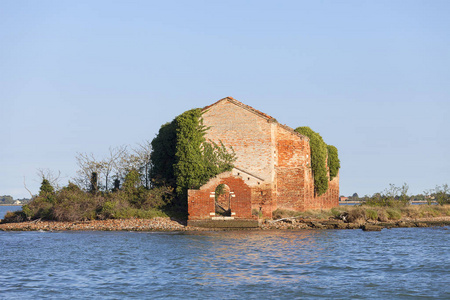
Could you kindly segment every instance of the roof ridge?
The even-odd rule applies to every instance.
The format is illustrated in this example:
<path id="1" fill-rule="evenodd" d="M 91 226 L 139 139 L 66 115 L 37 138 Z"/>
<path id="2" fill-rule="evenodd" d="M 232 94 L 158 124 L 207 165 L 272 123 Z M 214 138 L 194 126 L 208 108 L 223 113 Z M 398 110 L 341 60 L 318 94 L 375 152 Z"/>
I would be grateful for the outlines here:
<path id="1" fill-rule="evenodd" d="M 259 116 L 267 120 L 268 121 L 273 121 L 281 127 L 290 132 L 297 135 L 302 138 L 306 138 L 309 139 L 308 137 L 297 132 L 292 128 L 286 125 L 278 123 L 278 121 L 274 118 L 273 117 L 258 110 L 237 100 L 230 96 L 221 99 L 210 105 L 203 108 L 202 111 L 206 110 L 222 101 L 228 101 Z"/>

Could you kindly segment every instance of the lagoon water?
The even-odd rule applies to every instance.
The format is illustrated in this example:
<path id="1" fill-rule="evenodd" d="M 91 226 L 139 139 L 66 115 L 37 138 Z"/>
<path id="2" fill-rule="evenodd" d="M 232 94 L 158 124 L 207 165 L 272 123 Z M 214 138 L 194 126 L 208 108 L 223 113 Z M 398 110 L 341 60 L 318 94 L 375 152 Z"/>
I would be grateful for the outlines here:
<path id="1" fill-rule="evenodd" d="M 13 211 L 21 210 L 22 208 L 22 206 L 12 206 L 9 205 L 5 206 L 0 206 L 0 219 L 1 219 L 5 216 L 8 211 L 15 212 Z"/>
<path id="2" fill-rule="evenodd" d="M 380 232 L 364 232 L 360 230 L 249 231 L 207 232 L 0 232 L 0 299 L 120 299 L 124 298 L 147 299 L 159 298 L 170 299 L 283 299 L 317 298 L 334 299 L 450 299 L 450 278 L 449 227 L 433 228 L 413 228 L 385 229 Z"/>

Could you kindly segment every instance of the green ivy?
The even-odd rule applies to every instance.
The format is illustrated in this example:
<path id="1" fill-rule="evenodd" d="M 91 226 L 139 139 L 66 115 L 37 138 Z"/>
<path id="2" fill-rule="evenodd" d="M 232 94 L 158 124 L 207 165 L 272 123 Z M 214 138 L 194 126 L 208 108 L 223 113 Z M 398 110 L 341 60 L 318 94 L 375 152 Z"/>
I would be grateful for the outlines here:
<path id="1" fill-rule="evenodd" d="M 330 180 L 331 180 L 336 177 L 340 168 L 340 161 L 338 157 L 338 151 L 336 147 L 331 145 L 327 145 L 328 155 L 328 165 L 330 176 Z"/>
<path id="2" fill-rule="evenodd" d="M 203 123 L 201 109 L 192 109 L 176 117 L 173 121 L 162 126 L 157 136 L 152 142 L 152 177 L 163 182 L 171 184 L 176 190 L 179 200 L 184 203 L 187 198 L 187 189 L 196 189 L 206 183 L 213 177 L 221 173 L 232 169 L 235 158 L 235 153 L 231 147 L 231 154 L 226 147 L 221 143 L 219 145 L 210 141 L 206 141 L 205 136 L 208 129 Z"/>
<path id="3" fill-rule="evenodd" d="M 320 135 L 312 130 L 311 128 L 305 126 L 296 128 L 295 131 L 301 134 L 306 136 L 310 138 L 311 160 L 311 164 L 314 181 L 314 186 L 315 194 L 319 196 L 323 194 L 327 191 L 328 187 L 328 176 L 326 160 L 327 156 L 327 146 Z"/>

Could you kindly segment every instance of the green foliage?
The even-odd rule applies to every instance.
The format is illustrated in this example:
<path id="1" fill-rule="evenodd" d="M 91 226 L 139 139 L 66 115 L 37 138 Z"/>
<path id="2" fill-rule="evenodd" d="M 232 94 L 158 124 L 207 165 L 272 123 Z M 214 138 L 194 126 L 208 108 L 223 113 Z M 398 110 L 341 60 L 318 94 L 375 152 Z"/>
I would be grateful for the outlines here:
<path id="1" fill-rule="evenodd" d="M 328 161 L 327 159 L 330 176 L 330 180 L 331 180 L 335 177 L 336 177 L 340 168 L 340 161 L 338 157 L 338 151 L 336 147 L 331 145 L 327 145 L 328 155 Z"/>
<path id="2" fill-rule="evenodd" d="M 366 215 L 368 219 L 375 220 L 379 219 L 378 218 L 378 212 L 375 210 L 371 209 L 367 209 L 366 211 Z"/>
<path id="3" fill-rule="evenodd" d="M 177 132 L 176 130 L 177 126 L 174 119 L 172 122 L 162 125 L 156 137 L 151 141 L 152 150 L 151 156 L 152 160 L 151 177 L 156 181 L 155 184 L 160 185 L 167 184 L 174 187 L 175 183 L 174 166 L 176 162 L 175 152 L 176 154 L 177 136 Z"/>
<path id="4" fill-rule="evenodd" d="M 139 178 L 139 173 L 136 171 L 131 171 L 126 177 L 124 184 L 124 189 L 113 193 L 103 193 L 99 192 L 95 194 L 84 191 L 76 185 L 72 183 L 56 192 L 50 194 L 43 192 L 41 196 L 37 196 L 28 204 L 23 206 L 21 211 L 9 216 L 9 222 L 20 222 L 26 220 L 33 220 L 40 219 L 45 220 L 68 221 L 79 221 L 99 219 L 118 218 L 149 218 L 157 216 L 168 216 L 163 211 L 173 198 L 173 190 L 171 187 L 163 186 L 153 188 L 149 190 L 145 188 Z M 48 201 L 50 196 L 53 201 Z"/>
<path id="5" fill-rule="evenodd" d="M 320 135 L 312 130 L 308 127 L 299 127 L 294 130 L 303 135 L 307 136 L 310 140 L 309 144 L 311 149 L 311 163 L 312 171 L 314 179 L 314 186 L 315 194 L 319 196 L 323 194 L 327 191 L 328 187 L 328 176 L 326 158 L 327 160 L 327 146 Z"/>
<path id="6" fill-rule="evenodd" d="M 222 143 L 218 144 L 206 140 L 204 136 L 208 128 L 203 125 L 201 109 L 192 109 L 176 117 L 173 121 L 162 126 L 158 134 L 152 142 L 152 175 L 156 185 L 161 185 L 167 183 L 175 189 L 178 201 L 175 201 L 171 204 L 176 206 L 185 211 L 187 207 L 187 189 L 197 189 L 204 184 L 210 179 L 218 174 L 232 169 L 235 158 L 235 153 L 231 148 L 231 154 Z"/>
<path id="7" fill-rule="evenodd" d="M 21 211 L 16 211 L 14 212 L 8 211 L 4 217 L 1 221 L 3 221 L 0 223 L 16 223 L 25 221 L 26 217 L 26 215 Z"/>
<path id="8" fill-rule="evenodd" d="M 389 219 L 394 220 L 398 220 L 402 218 L 402 214 L 401 214 L 400 210 L 399 210 L 395 208 L 387 208 L 386 210 L 387 216 Z"/>
<path id="9" fill-rule="evenodd" d="M 409 205 L 410 196 L 408 196 L 408 192 L 409 186 L 405 183 L 400 187 L 395 186 L 397 185 L 391 184 L 390 183 L 389 188 L 385 189 L 382 193 L 376 193 L 371 197 L 366 196 L 363 201 L 362 204 L 369 206 L 377 206 L 400 207 Z"/>
<path id="10" fill-rule="evenodd" d="M 206 167 L 203 160 L 202 149 L 202 145 L 205 140 L 204 135 L 205 129 L 200 122 L 201 113 L 200 109 L 193 109 L 182 114 L 175 119 L 177 127 L 176 162 L 174 166 L 174 172 L 176 179 L 176 191 L 179 197 L 185 199 L 187 194 L 187 189 L 197 188 L 201 186 L 207 173 Z"/>
<path id="11" fill-rule="evenodd" d="M 50 195 L 54 193 L 54 189 L 53 187 L 48 180 L 44 178 L 42 181 L 40 189 L 39 196 L 46 196 Z"/>
<path id="12" fill-rule="evenodd" d="M 435 190 L 435 197 L 436 201 L 439 205 L 450 204 L 450 190 L 447 184 L 443 184 L 442 186 L 436 186 Z"/>

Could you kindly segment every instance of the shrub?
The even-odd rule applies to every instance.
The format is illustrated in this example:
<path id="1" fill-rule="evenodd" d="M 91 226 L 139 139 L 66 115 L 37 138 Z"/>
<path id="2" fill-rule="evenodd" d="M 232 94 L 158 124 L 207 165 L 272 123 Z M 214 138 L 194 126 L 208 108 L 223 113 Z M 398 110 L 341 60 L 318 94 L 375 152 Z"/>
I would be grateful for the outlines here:
<path id="1" fill-rule="evenodd" d="M 378 212 L 376 210 L 370 209 L 366 209 L 366 214 L 367 218 L 373 220 L 377 220 L 378 218 Z"/>
<path id="2" fill-rule="evenodd" d="M 378 221 L 383 222 L 387 222 L 388 220 L 388 218 L 385 211 L 384 210 L 380 210 L 379 212 L 378 210 Z"/>
<path id="3" fill-rule="evenodd" d="M 365 221 L 366 214 L 364 209 L 360 207 L 355 207 L 355 208 L 349 211 L 348 214 L 347 218 L 348 222 L 353 223 L 357 222 L 358 221 Z"/>
<path id="4" fill-rule="evenodd" d="M 401 219 L 402 215 L 400 211 L 398 209 L 392 208 L 388 208 L 386 209 L 387 217 L 392 220 L 397 220 Z"/>
<path id="5" fill-rule="evenodd" d="M 25 221 L 26 217 L 26 216 L 22 211 L 18 211 L 12 212 L 8 211 L 5 216 L 1 221 L 3 222 L 1 223 L 17 223 Z"/>
<path id="6" fill-rule="evenodd" d="M 341 216 L 341 214 L 345 211 L 340 209 L 340 208 L 333 207 L 335 208 L 331 208 L 331 212 L 333 216 L 333 217 L 337 218 Z"/>
<path id="7" fill-rule="evenodd" d="M 274 211 L 273 210 L 272 217 L 273 215 L 273 219 L 279 219 L 283 218 L 294 217 L 298 212 L 290 210 L 282 209 L 278 209 Z"/>

